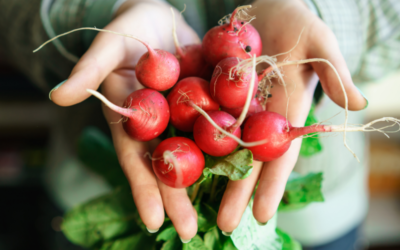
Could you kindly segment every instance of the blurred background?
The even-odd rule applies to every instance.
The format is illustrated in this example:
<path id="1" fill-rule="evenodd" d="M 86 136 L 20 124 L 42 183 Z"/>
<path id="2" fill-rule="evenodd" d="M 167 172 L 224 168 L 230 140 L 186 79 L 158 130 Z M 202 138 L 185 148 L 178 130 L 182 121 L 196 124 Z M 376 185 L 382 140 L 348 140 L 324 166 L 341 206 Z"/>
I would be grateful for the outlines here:
<path id="1" fill-rule="evenodd" d="M 93 191 L 94 187 L 86 183 L 84 179 L 78 179 L 73 186 L 64 187 L 76 197 L 68 202 L 68 194 L 63 197 L 64 203 L 60 203 L 47 187 L 51 186 L 51 182 L 60 182 L 62 187 L 63 179 L 57 180 L 51 180 L 45 167 L 49 159 L 49 153 L 56 143 L 61 132 L 57 129 L 59 122 L 56 118 L 61 109 L 49 101 L 47 94 L 36 88 L 25 78 L 11 67 L 1 60 L 0 54 L 0 250 L 40 249 L 47 250 L 82 249 L 68 242 L 60 231 L 60 224 L 63 211 L 78 202 L 80 196 L 85 199 L 85 190 L 95 195 L 108 191 L 108 187 L 103 184 L 101 189 Z M 400 133 L 392 134 L 390 140 L 381 134 L 370 133 L 370 173 L 369 177 L 370 207 L 363 229 L 364 240 L 369 249 L 400 249 Z M 364 90 L 369 100 L 368 114 L 365 122 L 385 116 L 391 116 L 400 118 L 400 71 L 376 83 L 369 83 Z M 64 179 L 82 175 L 67 167 L 68 171 L 61 173 Z"/>

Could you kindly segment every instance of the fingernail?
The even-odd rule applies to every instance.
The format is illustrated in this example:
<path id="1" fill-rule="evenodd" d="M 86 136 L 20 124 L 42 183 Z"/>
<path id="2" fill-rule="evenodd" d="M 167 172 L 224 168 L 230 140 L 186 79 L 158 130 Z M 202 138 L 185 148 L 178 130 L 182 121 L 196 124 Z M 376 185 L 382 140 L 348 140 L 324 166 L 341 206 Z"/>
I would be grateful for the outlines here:
<path id="1" fill-rule="evenodd" d="M 182 243 L 186 244 L 184 243 L 188 243 L 192 240 L 190 239 L 186 240 L 181 238 L 180 236 L 180 238 L 182 242 Z"/>
<path id="2" fill-rule="evenodd" d="M 356 87 L 360 93 L 365 99 L 367 103 L 365 107 L 362 109 L 366 109 L 368 107 L 369 103 L 368 99 L 362 91 L 356 86 Z"/>
<path id="3" fill-rule="evenodd" d="M 159 231 L 159 229 L 150 229 L 146 227 L 147 231 L 150 233 L 155 233 Z"/>
<path id="4" fill-rule="evenodd" d="M 233 232 L 228 232 L 222 231 L 222 234 L 226 236 L 231 236 Z"/>
<path id="5" fill-rule="evenodd" d="M 51 97 L 52 92 L 58 89 L 61 85 L 67 81 L 68 80 L 65 80 L 63 81 L 54 87 L 49 93 L 49 99 L 52 100 Z"/>
<path id="6" fill-rule="evenodd" d="M 261 226 L 263 226 L 267 225 L 268 221 L 264 223 L 260 223 L 262 222 L 257 221 L 257 224 Z"/>

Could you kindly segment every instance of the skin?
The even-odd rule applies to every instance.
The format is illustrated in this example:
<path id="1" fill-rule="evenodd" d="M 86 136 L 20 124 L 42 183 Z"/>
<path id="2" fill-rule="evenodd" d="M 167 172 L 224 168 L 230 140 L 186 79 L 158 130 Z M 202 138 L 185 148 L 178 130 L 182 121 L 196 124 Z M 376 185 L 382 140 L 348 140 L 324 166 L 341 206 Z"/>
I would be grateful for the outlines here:
<path id="1" fill-rule="evenodd" d="M 366 106 L 367 102 L 354 85 L 349 71 L 339 49 L 337 41 L 333 33 L 321 20 L 308 10 L 307 6 L 300 0 L 260 0 L 254 2 L 251 14 L 258 17 L 251 23 L 260 33 L 263 45 L 263 55 L 274 55 L 288 51 L 296 44 L 301 30 L 305 28 L 300 41 L 295 50 L 290 54 L 290 60 L 313 58 L 326 58 L 336 67 L 345 86 L 349 101 L 349 110 L 361 110 Z M 220 229 L 226 232 L 231 232 L 238 226 L 242 214 L 252 194 L 255 183 L 260 181 L 256 192 L 253 207 L 254 218 L 261 223 L 265 223 L 272 218 L 276 211 L 283 194 L 287 180 L 297 160 L 301 144 L 301 139 L 295 139 L 289 149 L 283 156 L 276 160 L 262 164 L 257 162 L 251 178 L 235 182 L 231 181 L 224 195 L 218 215 L 217 223 Z M 309 65 L 291 66 L 285 67 L 285 82 L 292 87 L 288 89 L 289 94 L 293 91 L 290 100 L 288 118 L 293 126 L 303 126 L 310 108 L 314 91 L 319 78 L 325 93 L 339 106 L 344 107 L 344 98 L 338 81 L 332 70 L 322 63 L 313 63 Z M 282 85 L 275 84 L 271 92 L 273 96 L 268 104 L 267 110 L 285 115 L 287 100 Z M 278 61 L 284 60 L 288 55 L 278 57 Z"/>
<path id="2" fill-rule="evenodd" d="M 150 160 L 143 155 L 147 152 L 153 152 L 159 141 L 155 140 L 147 143 L 138 142 L 130 139 L 123 129 L 122 124 L 110 124 L 114 145 L 121 165 L 129 181 L 132 191 L 134 200 L 144 224 L 151 230 L 158 230 L 164 222 L 164 210 L 168 214 L 181 238 L 190 239 L 197 233 L 197 215 L 185 190 L 172 188 L 157 180 L 153 172 Z M 112 102 L 117 105 L 122 106 L 125 99 L 131 92 L 142 87 L 136 80 L 135 74 L 133 69 L 139 59 L 147 50 L 141 43 L 134 40 L 106 33 L 99 33 L 88 50 L 82 57 L 73 70 L 67 81 L 58 89 L 52 92 L 52 101 L 61 106 L 69 106 L 81 102 L 89 97 L 86 88 L 96 89 L 101 85 L 102 93 Z M 115 18 L 105 29 L 134 35 L 149 43 L 154 48 L 159 48 L 174 53 L 175 48 L 172 36 L 172 22 L 170 6 L 158 1 L 131 1 L 124 2 L 120 8 Z M 199 38 L 191 28 L 184 22 L 183 18 L 176 18 L 178 37 L 182 45 L 200 43 Z M 108 107 L 103 107 L 103 112 L 108 123 L 120 120 L 120 115 L 112 111 Z M 177 10 L 175 16 L 179 17 Z"/>
<path id="3" fill-rule="evenodd" d="M 263 54 L 272 55 L 287 51 L 293 47 L 301 30 L 305 27 L 300 43 L 291 54 L 291 60 L 319 57 L 328 59 L 334 64 L 344 82 L 349 99 L 349 110 L 359 110 L 365 107 L 366 101 L 352 83 L 350 75 L 333 34 L 323 22 L 313 15 L 300 0 L 261 0 L 254 3 L 253 14 L 258 16 L 251 24 L 259 31 L 263 44 Z M 130 183 L 134 200 L 144 224 L 151 230 L 159 229 L 163 223 L 165 210 L 181 238 L 186 240 L 194 237 L 197 231 L 197 215 L 188 197 L 185 189 L 174 189 L 157 180 L 151 168 L 151 161 L 144 157 L 145 152 L 152 152 L 159 141 L 140 143 L 129 138 L 120 124 L 110 126 L 119 161 Z M 53 102 L 61 106 L 69 106 L 79 103 L 89 97 L 86 88 L 97 89 L 101 83 L 102 92 L 112 102 L 121 106 L 127 95 L 142 86 L 135 80 L 133 69 L 140 56 L 147 51 L 140 42 L 109 34 L 99 33 L 89 49 L 80 60 L 65 83 L 51 94 Z M 259 185 L 256 194 L 253 209 L 254 216 L 260 222 L 266 222 L 273 216 L 281 199 L 287 179 L 296 162 L 302 140 L 294 140 L 290 148 L 281 158 L 268 163 L 254 162 L 254 169 L 249 177 L 244 180 L 229 182 L 220 207 L 217 222 L 222 231 L 231 232 L 236 228 L 258 181 Z M 129 0 L 120 7 L 114 20 L 105 28 L 138 36 L 155 48 L 160 48 L 171 52 L 175 51 L 171 33 L 172 22 L 169 6 L 161 2 L 149 0 Z M 286 82 L 291 84 L 296 83 L 296 88 L 291 96 L 288 117 L 293 126 L 302 126 L 307 116 L 317 81 L 317 73 L 321 80 L 325 93 L 340 106 L 344 106 L 343 95 L 334 74 L 322 62 L 309 65 L 285 67 Z M 177 18 L 177 34 L 181 45 L 199 43 L 199 39 L 191 28 L 181 18 Z M 268 110 L 285 114 L 286 98 L 282 87 L 276 84 L 272 93 L 274 101 L 268 104 Z M 121 117 L 107 108 L 103 108 L 104 114 L 108 122 L 118 121 Z M 277 60 L 282 60 L 287 56 L 281 56 Z"/>

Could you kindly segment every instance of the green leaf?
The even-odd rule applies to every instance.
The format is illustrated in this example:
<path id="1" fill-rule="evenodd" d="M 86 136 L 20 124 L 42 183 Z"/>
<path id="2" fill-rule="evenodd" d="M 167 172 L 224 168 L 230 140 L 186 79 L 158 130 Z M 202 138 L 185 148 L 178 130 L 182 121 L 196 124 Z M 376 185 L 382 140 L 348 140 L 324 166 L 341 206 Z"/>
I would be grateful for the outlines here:
<path id="1" fill-rule="evenodd" d="M 219 233 L 217 227 L 214 227 L 209 231 L 204 234 L 204 243 L 206 247 L 210 250 L 220 250 L 222 247 L 222 242 L 221 242 Z M 230 239 L 229 237 L 228 239 Z"/>
<path id="2" fill-rule="evenodd" d="M 159 233 L 156 239 L 156 241 L 165 241 L 161 249 L 162 250 L 181 250 L 182 248 L 182 244 L 178 237 L 178 235 L 173 225 L 171 225 Z"/>
<path id="3" fill-rule="evenodd" d="M 149 249 L 147 250 L 155 249 L 155 245 L 154 236 L 149 236 L 142 232 L 126 237 L 123 238 L 119 238 L 115 240 L 110 242 L 106 242 L 101 246 L 100 250 L 134 250 Z"/>
<path id="4" fill-rule="evenodd" d="M 156 241 L 167 241 L 176 237 L 177 237 L 177 233 L 174 227 L 175 226 L 171 226 L 165 229 L 157 235 Z"/>
<path id="5" fill-rule="evenodd" d="M 196 209 L 198 216 L 198 231 L 201 232 L 206 232 L 213 227 L 216 226 L 217 213 L 213 208 L 208 205 L 204 203 L 201 203 L 194 206 L 195 210 Z"/>
<path id="6" fill-rule="evenodd" d="M 261 249 L 266 250 L 281 250 L 281 244 L 279 241 L 279 237 L 275 232 L 277 216 L 275 215 L 272 219 L 268 221 L 268 224 L 264 226 L 260 226 L 254 218 L 252 212 L 252 199 L 249 204 L 246 208 L 238 227 L 232 232 L 231 238 L 235 246 L 240 250 L 257 250 Z"/>
<path id="7" fill-rule="evenodd" d="M 289 235 L 278 228 L 276 228 L 276 232 L 279 236 L 281 240 L 282 244 L 282 250 L 302 250 L 301 244 L 297 241 L 290 237 Z"/>
<path id="8" fill-rule="evenodd" d="M 197 236 L 193 237 L 189 243 L 183 244 L 183 250 L 209 250 L 205 245 L 203 241 L 199 235 L 195 235 Z"/>
<path id="9" fill-rule="evenodd" d="M 307 137 L 303 138 L 301 147 L 300 151 L 300 155 L 304 157 L 309 157 L 321 151 L 322 151 L 322 146 L 319 139 L 319 135 L 318 133 L 314 133 L 309 135 L 312 137 Z M 314 113 L 315 109 L 315 105 L 313 104 L 311 108 L 305 123 L 305 126 L 310 126 L 315 124 L 319 122 L 318 121 Z"/>
<path id="10" fill-rule="evenodd" d="M 238 250 L 238 248 L 236 248 L 231 238 L 229 236 L 228 240 L 226 240 L 222 248 L 222 250 Z"/>
<path id="11" fill-rule="evenodd" d="M 201 184 L 208 180 L 208 181 L 211 180 L 212 174 L 210 171 L 209 172 L 207 167 L 205 167 L 203 171 L 203 173 L 196 182 L 197 183 L 201 183 Z M 207 168 L 207 171 L 204 170 L 206 170 Z"/>
<path id="12" fill-rule="evenodd" d="M 251 165 L 253 161 L 253 157 L 251 151 L 247 149 L 243 149 L 232 153 L 227 156 L 223 157 L 214 157 L 207 155 L 205 156 L 206 162 L 206 167 L 203 171 L 203 174 L 206 178 L 212 174 L 219 175 L 227 176 L 231 180 L 239 180 L 244 179 L 250 175 L 253 168 Z"/>
<path id="13" fill-rule="evenodd" d="M 105 195 L 78 206 L 69 211 L 64 217 L 62 225 L 62 230 L 68 239 L 72 242 L 81 246 L 88 248 L 106 241 L 113 240 L 122 235 L 129 233 L 140 232 L 140 228 L 145 228 L 144 224 L 141 221 L 133 200 L 131 192 L 128 187 L 114 189 L 112 193 Z"/>
<path id="14" fill-rule="evenodd" d="M 322 173 L 311 173 L 305 176 L 301 176 L 292 178 L 287 182 L 284 194 L 281 202 L 279 206 L 279 211 L 289 211 L 305 207 L 307 205 L 312 202 L 323 202 L 324 198 L 321 189 L 321 185 L 323 178 Z"/>
<path id="15" fill-rule="evenodd" d="M 181 250 L 183 245 L 181 241 L 178 237 L 176 237 L 174 238 L 169 240 L 164 243 L 161 249 L 162 250 Z"/>
<path id="16" fill-rule="evenodd" d="M 208 178 L 201 183 L 201 188 L 204 193 L 210 193 L 212 189 L 213 182 L 213 178 Z"/>
<path id="17" fill-rule="evenodd" d="M 115 187 L 123 185 L 128 185 L 127 180 L 119 164 L 117 156 L 113 145 L 110 139 L 105 135 L 98 129 L 94 127 L 87 127 L 82 133 L 79 139 L 78 144 L 78 154 L 79 158 L 84 164 L 87 167 L 96 173 L 102 176 L 111 186 Z"/>

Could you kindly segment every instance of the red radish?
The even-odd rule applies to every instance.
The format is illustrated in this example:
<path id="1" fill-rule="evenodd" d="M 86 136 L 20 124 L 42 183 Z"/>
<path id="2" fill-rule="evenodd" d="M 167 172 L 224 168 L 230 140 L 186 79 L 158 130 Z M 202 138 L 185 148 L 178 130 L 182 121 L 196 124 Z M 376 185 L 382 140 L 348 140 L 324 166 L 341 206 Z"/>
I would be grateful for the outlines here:
<path id="1" fill-rule="evenodd" d="M 245 117 L 245 119 L 246 119 L 252 115 L 262 111 L 264 111 L 264 109 L 258 98 L 253 98 L 251 101 L 250 106 L 248 112 Z M 230 114 L 237 119 L 241 114 L 243 110 L 243 107 L 232 109 L 222 107 L 221 110 L 226 112 Z"/>
<path id="2" fill-rule="evenodd" d="M 140 83 L 149 88 L 154 89 L 158 91 L 163 91 L 168 89 L 172 87 L 177 81 L 179 77 L 180 72 L 179 63 L 173 54 L 163 50 L 159 49 L 155 49 L 151 48 L 149 44 L 134 36 L 130 35 L 102 29 L 85 27 L 86 28 L 81 28 L 75 29 L 57 36 L 49 40 L 41 45 L 40 47 L 33 51 L 34 52 L 38 51 L 48 43 L 58 38 L 77 31 L 84 30 L 93 30 L 103 32 L 110 33 L 134 39 L 142 43 L 146 47 L 148 51 L 140 58 L 135 68 L 136 76 Z"/>
<path id="3" fill-rule="evenodd" d="M 205 61 L 201 50 L 202 44 L 193 44 L 182 47 L 177 47 L 177 52 L 175 55 L 179 61 L 180 69 L 180 74 L 179 79 L 183 79 L 187 77 L 194 76 L 202 78 L 210 81 L 213 71 L 213 67 Z"/>
<path id="4" fill-rule="evenodd" d="M 152 163 L 153 169 L 157 177 L 165 184 L 171 187 L 178 188 L 185 188 L 190 186 L 197 181 L 197 180 L 201 175 L 205 166 L 205 160 L 201 151 L 193 141 L 184 137 L 172 137 L 161 142 L 156 148 L 152 156 Z"/>
<path id="5" fill-rule="evenodd" d="M 213 71 L 213 67 L 205 61 L 202 52 L 202 44 L 192 44 L 181 47 L 178 40 L 176 32 L 175 15 L 173 9 L 171 8 L 172 15 L 173 19 L 173 27 L 172 32 L 174 40 L 176 51 L 175 55 L 179 62 L 180 66 L 180 73 L 179 80 L 189 77 L 194 76 L 202 78 L 208 80 L 210 80 Z"/>
<path id="6" fill-rule="evenodd" d="M 256 114 L 248 118 L 244 125 L 242 140 L 245 142 L 253 142 L 263 140 L 267 142 L 257 146 L 245 147 L 252 151 L 254 159 L 260 161 L 271 161 L 276 159 L 283 155 L 289 148 L 292 140 L 304 135 L 317 132 L 335 132 L 378 131 L 384 133 L 382 129 L 375 129 L 371 127 L 375 122 L 388 121 L 394 122 L 393 124 L 385 127 L 384 128 L 393 126 L 397 124 L 400 125 L 400 120 L 393 118 L 382 118 L 369 123 L 360 127 L 351 127 L 332 125 L 313 125 L 305 127 L 293 127 L 282 115 L 272 112 L 264 111 Z"/>
<path id="7" fill-rule="evenodd" d="M 193 135 L 196 143 L 199 147 L 202 150 L 206 153 L 213 156 L 224 156 L 232 152 L 239 144 L 231 138 L 227 137 L 215 128 L 204 116 L 199 116 L 196 121 L 193 130 Z M 234 117 L 227 113 L 222 111 L 209 111 L 207 113 L 212 120 L 221 128 L 226 129 L 232 126 L 237 121 Z M 236 137 L 240 138 L 241 134 L 241 130 L 239 126 L 233 133 Z"/>
<path id="8" fill-rule="evenodd" d="M 206 80 L 196 77 L 189 77 L 180 81 L 176 84 L 168 95 L 167 100 L 170 108 L 171 116 L 171 122 L 173 126 L 182 131 L 189 132 L 193 131 L 193 127 L 196 120 L 200 113 L 197 111 L 185 101 L 189 99 L 206 111 L 219 110 L 219 104 L 212 99 L 209 92 L 209 84 Z"/>
<path id="9" fill-rule="evenodd" d="M 248 92 L 247 98 L 241 114 L 237 120 L 226 112 L 222 111 L 211 111 L 207 113 L 191 101 L 188 101 L 189 104 L 203 115 L 196 120 L 193 131 L 194 138 L 198 146 L 205 152 L 213 156 L 223 156 L 229 154 L 237 147 L 238 143 L 244 144 L 239 138 L 240 138 L 241 131 L 240 126 L 243 122 L 249 109 L 251 100 L 251 92 Z M 256 75 L 255 68 L 255 55 L 253 58 L 253 68 L 250 69 L 253 73 L 250 80 L 250 84 L 249 88 L 252 89 L 255 84 Z"/>
<path id="10" fill-rule="evenodd" d="M 139 141 L 149 141 L 159 136 L 166 128 L 168 124 L 170 116 L 169 107 L 167 101 L 161 93 L 151 89 L 142 89 L 132 92 L 126 99 L 123 106 L 127 108 L 122 108 L 110 102 L 102 95 L 96 91 L 87 89 L 87 91 L 98 98 L 112 110 L 124 116 L 126 120 L 123 120 L 123 127 L 127 134 L 132 138 Z"/>
<path id="11" fill-rule="evenodd" d="M 166 51 L 158 49 L 153 49 L 146 43 L 140 40 L 137 40 L 142 42 L 146 46 L 148 50 L 139 60 L 135 68 L 137 78 L 140 83 L 149 88 L 159 91 L 163 91 L 173 87 L 178 80 L 180 72 L 180 68 L 178 60 L 176 59 L 174 55 Z"/>
<path id="12" fill-rule="evenodd" d="M 242 141 L 251 142 L 267 139 L 267 143 L 260 145 L 247 148 L 252 151 L 254 159 L 260 161 L 271 161 L 283 155 L 288 149 L 293 139 L 287 130 L 287 123 L 289 125 L 289 129 L 293 128 L 286 121 L 285 117 L 273 112 L 264 111 L 256 114 L 248 118 L 244 125 Z"/>
<path id="13" fill-rule="evenodd" d="M 251 58 L 253 55 L 260 56 L 262 49 L 262 44 L 260 36 L 256 29 L 246 21 L 240 21 L 238 17 L 239 12 L 241 12 L 245 9 L 251 7 L 251 5 L 236 8 L 232 14 L 229 23 L 214 27 L 206 33 L 203 39 L 202 46 L 203 53 L 205 60 L 214 66 L 218 64 L 223 59 L 229 57 L 238 57 L 244 59 Z"/>
<path id="14" fill-rule="evenodd" d="M 238 71 L 235 67 L 243 60 L 238 58 L 233 57 L 229 57 L 219 62 L 214 71 L 210 84 L 210 92 L 212 97 L 216 101 L 222 106 L 230 109 L 243 107 L 246 101 L 247 96 L 249 87 L 251 81 L 252 73 L 256 73 L 255 70 L 253 72 L 251 65 Z M 257 91 L 257 84 L 254 84 L 251 96 L 254 97 Z M 252 80 L 256 82 L 256 79 Z"/>

